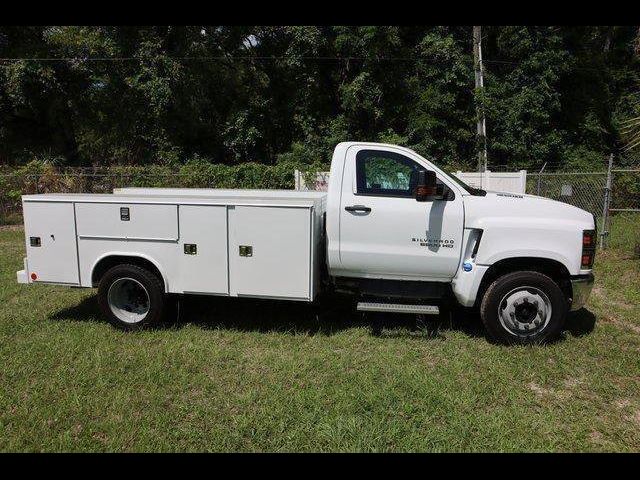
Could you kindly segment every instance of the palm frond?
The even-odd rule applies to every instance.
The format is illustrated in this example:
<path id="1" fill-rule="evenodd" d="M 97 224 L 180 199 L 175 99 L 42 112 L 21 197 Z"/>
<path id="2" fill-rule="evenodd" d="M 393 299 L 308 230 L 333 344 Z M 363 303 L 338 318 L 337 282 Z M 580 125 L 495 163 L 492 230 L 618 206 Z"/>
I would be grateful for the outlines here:
<path id="1" fill-rule="evenodd" d="M 640 116 L 629 118 L 620 122 L 620 134 L 621 138 L 624 143 L 623 150 L 628 151 L 632 150 L 640 146 Z M 632 103 L 640 103 L 640 94 L 637 98 L 638 101 Z"/>
<path id="2" fill-rule="evenodd" d="M 625 126 L 624 126 L 620 129 L 620 133 L 623 140 L 625 141 L 629 141 L 629 137 L 633 137 L 640 133 L 640 123 L 639 123 L 631 125 Z"/>
<path id="3" fill-rule="evenodd" d="M 628 151 L 633 149 L 640 145 L 640 130 L 629 136 L 625 139 L 625 144 L 623 148 L 623 150 Z"/>
<path id="4" fill-rule="evenodd" d="M 630 126 L 636 126 L 640 125 L 640 117 L 635 117 L 637 118 L 633 118 L 622 121 L 621 124 L 625 126 L 625 127 Z"/>
<path id="5" fill-rule="evenodd" d="M 628 142 L 623 148 L 624 151 L 628 151 L 632 150 L 637 147 L 640 146 L 640 137 L 637 141 L 633 142 Z"/>

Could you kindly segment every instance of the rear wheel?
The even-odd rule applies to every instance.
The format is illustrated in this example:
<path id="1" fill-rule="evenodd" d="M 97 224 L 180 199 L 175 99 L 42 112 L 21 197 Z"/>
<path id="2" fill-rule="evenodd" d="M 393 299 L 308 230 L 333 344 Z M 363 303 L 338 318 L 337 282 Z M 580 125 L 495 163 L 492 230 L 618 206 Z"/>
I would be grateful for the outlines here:
<path id="1" fill-rule="evenodd" d="M 558 336 L 564 324 L 567 315 L 568 305 L 562 290 L 551 278 L 541 273 L 533 271 L 523 271 L 506 274 L 498 278 L 489 286 L 482 300 L 480 311 L 482 320 L 488 333 L 494 340 L 507 344 L 524 344 L 541 343 L 552 339 Z"/>
<path id="2" fill-rule="evenodd" d="M 123 264 L 112 267 L 104 274 L 99 284 L 98 291 L 98 301 L 101 309 L 106 318 L 115 326 L 124 330 L 135 330 L 159 323 L 163 317 L 165 302 L 164 290 L 160 279 L 153 273 L 138 266 L 129 264 Z"/>

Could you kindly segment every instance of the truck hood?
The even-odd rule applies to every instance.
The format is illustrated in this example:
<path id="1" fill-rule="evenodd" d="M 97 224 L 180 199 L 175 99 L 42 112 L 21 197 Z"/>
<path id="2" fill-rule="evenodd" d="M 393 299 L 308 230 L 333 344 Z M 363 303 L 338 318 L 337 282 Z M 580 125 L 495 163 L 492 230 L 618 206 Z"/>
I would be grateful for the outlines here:
<path id="1" fill-rule="evenodd" d="M 464 196 L 465 210 L 465 227 L 470 228 L 481 228 L 489 221 L 498 221 L 502 219 L 512 222 L 517 219 L 513 226 L 524 220 L 529 225 L 534 224 L 538 227 L 551 227 L 555 224 L 561 223 L 566 227 L 571 225 L 580 230 L 595 228 L 593 215 L 589 212 L 569 204 L 533 195 L 488 191 L 486 196 Z"/>
<path id="2" fill-rule="evenodd" d="M 589 272 L 581 270 L 581 251 L 583 231 L 595 229 L 593 214 L 565 203 L 531 195 L 493 192 L 488 192 L 486 196 L 464 196 L 465 225 L 466 229 L 482 229 L 483 233 L 475 259 L 478 265 L 491 265 L 504 259 L 523 258 L 536 258 L 547 259 L 561 263 L 572 276 Z"/>

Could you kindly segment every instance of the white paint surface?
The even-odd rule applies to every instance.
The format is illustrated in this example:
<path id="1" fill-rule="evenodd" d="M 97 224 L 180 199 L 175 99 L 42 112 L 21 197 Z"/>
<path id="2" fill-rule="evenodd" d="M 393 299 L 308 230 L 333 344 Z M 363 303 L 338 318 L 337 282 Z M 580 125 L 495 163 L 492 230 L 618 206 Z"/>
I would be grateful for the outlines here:
<path id="1" fill-rule="evenodd" d="M 303 299 L 310 299 L 311 271 L 311 215 L 308 209 L 237 206 L 229 209 L 230 294 L 235 295 L 266 296 Z M 240 246 L 250 246 L 253 251 L 251 256 L 240 256 Z"/>
<path id="2" fill-rule="evenodd" d="M 33 272 L 37 275 L 37 282 L 47 282 L 71 284 L 78 284 L 79 280 L 73 205 L 69 203 L 28 202 L 24 204 L 24 213 L 26 249 L 28 260 L 28 279 Z M 30 242 L 30 237 L 39 237 L 41 241 L 41 247 L 31 247 Z"/>

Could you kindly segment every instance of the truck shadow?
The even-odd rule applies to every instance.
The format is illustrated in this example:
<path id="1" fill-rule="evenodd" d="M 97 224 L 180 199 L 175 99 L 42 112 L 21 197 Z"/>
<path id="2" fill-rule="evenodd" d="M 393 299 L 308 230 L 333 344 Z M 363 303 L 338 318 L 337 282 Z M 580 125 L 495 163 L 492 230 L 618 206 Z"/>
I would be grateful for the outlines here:
<path id="1" fill-rule="evenodd" d="M 415 315 L 368 313 L 364 315 L 356 311 L 352 298 L 337 296 L 330 296 L 313 305 L 285 301 L 195 297 L 182 297 L 181 302 L 181 311 L 179 315 L 178 327 L 190 324 L 206 329 L 231 329 L 240 331 L 263 332 L 285 332 L 291 334 L 318 335 L 330 335 L 343 331 L 356 328 L 368 328 L 371 335 L 386 338 L 401 337 L 424 338 L 444 338 L 443 332 L 450 330 L 462 331 L 473 337 L 484 335 L 482 327 L 466 318 L 452 318 L 447 314 L 420 317 Z"/>
<path id="2" fill-rule="evenodd" d="M 403 314 L 386 314 L 369 313 L 365 315 L 356 312 L 351 298 L 332 295 L 313 305 L 295 302 L 257 299 L 196 296 L 182 296 L 168 321 L 160 328 L 179 329 L 191 324 L 205 330 L 226 329 L 247 332 L 300 334 L 305 335 L 329 335 L 355 328 L 368 328 L 371 335 L 382 338 L 446 339 L 449 332 L 460 332 L 473 338 L 486 336 L 480 317 L 474 310 L 458 308 L 433 316 L 419 316 Z M 55 312 L 49 318 L 53 320 L 70 320 L 84 322 L 104 322 L 95 295 L 86 298 L 78 305 Z M 594 329 L 596 318 L 592 312 L 584 309 L 569 314 L 562 339 L 568 334 L 575 337 L 587 335 Z"/>

